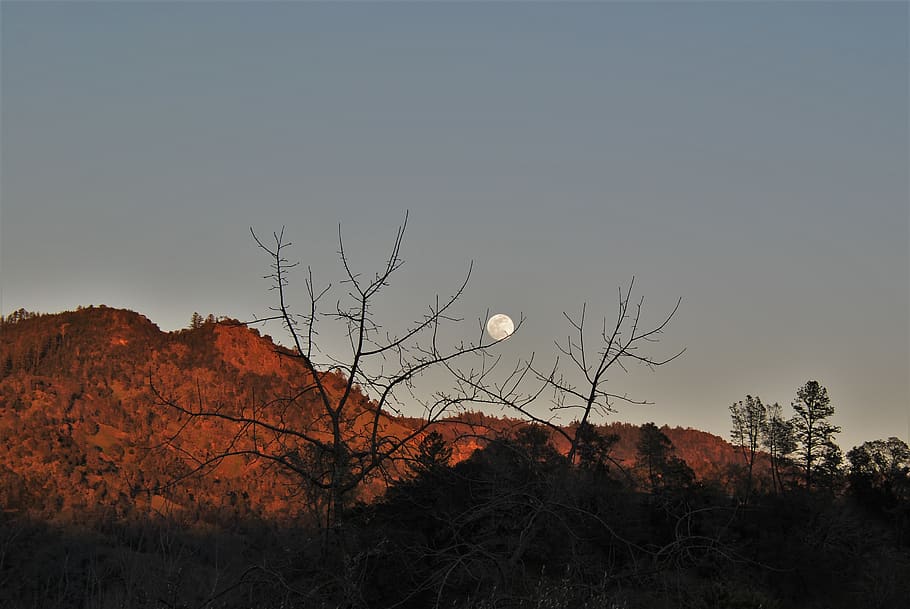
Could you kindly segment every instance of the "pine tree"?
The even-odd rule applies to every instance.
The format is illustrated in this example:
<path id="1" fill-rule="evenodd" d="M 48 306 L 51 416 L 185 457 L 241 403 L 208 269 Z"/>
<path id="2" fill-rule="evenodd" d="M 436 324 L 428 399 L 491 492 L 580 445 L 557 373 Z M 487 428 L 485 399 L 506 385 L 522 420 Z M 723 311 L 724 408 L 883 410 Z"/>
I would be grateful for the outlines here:
<path id="1" fill-rule="evenodd" d="M 799 446 L 798 450 L 806 488 L 810 490 L 818 477 L 830 477 L 839 464 L 839 449 L 835 450 L 834 434 L 840 433 L 841 428 L 830 423 L 827 419 L 834 414 L 834 408 L 831 404 L 826 388 L 822 386 L 816 381 L 811 380 L 797 390 L 797 398 L 792 404 L 795 414 L 791 421 Z"/>
<path id="2" fill-rule="evenodd" d="M 650 488 L 650 492 L 655 493 L 663 489 L 680 489 L 686 487 L 694 481 L 694 474 L 685 462 L 674 455 L 675 450 L 671 440 L 652 422 L 641 425 L 639 439 L 636 445 L 636 464 L 643 473 Z"/>
<path id="3" fill-rule="evenodd" d="M 413 462 L 410 465 L 410 469 L 417 475 L 428 475 L 433 474 L 448 466 L 452 455 L 452 449 L 440 434 L 436 431 L 432 431 L 423 438 L 418 446 L 416 455 Z"/>

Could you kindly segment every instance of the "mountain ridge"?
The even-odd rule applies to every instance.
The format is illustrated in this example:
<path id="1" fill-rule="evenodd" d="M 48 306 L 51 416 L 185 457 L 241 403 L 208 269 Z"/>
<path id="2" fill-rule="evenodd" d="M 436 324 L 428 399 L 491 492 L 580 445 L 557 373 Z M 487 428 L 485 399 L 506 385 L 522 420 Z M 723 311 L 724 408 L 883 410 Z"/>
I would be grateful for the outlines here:
<path id="1" fill-rule="evenodd" d="M 307 512 L 306 502 L 294 497 L 294 478 L 255 459 L 237 457 L 220 462 L 205 475 L 186 477 L 195 465 L 185 449 L 197 455 L 215 452 L 230 442 L 229 432 L 216 421 L 206 420 L 187 428 L 179 413 L 167 410 L 165 395 L 186 404 L 262 403 L 280 398 L 306 384 L 309 372 L 291 351 L 237 320 L 210 321 L 167 333 L 142 314 L 123 309 L 91 306 L 61 313 L 36 315 L 21 312 L 0 326 L 0 433 L 0 500 L 5 509 L 53 519 L 76 520 L 97 511 L 123 518 L 135 512 L 182 512 L 203 520 L 218 514 L 239 517 L 294 518 Z M 661 427 L 679 454 L 701 479 L 725 480 L 740 461 L 735 448 L 718 436 L 700 430 Z M 452 445 L 454 461 L 464 460 L 488 442 L 492 432 L 505 433 L 528 424 L 518 419 L 460 411 L 434 425 Z M 619 436 L 612 451 L 616 462 L 630 468 L 634 462 L 638 426 L 612 421 L 598 428 L 605 433 Z M 300 407 L 282 414 L 290 425 L 307 426 L 317 414 L 318 405 L 302 401 Z M 405 434 L 414 429 L 420 419 L 388 416 L 387 427 L 394 433 Z M 346 380 L 334 373 L 324 373 L 330 391 L 342 391 Z M 357 394 L 357 407 L 369 411 L 370 403 L 365 395 Z M 565 441 L 551 433 L 551 442 L 562 451 Z M 184 445 L 167 441 L 180 431 Z M 373 489 L 361 494 L 366 501 L 380 491 Z"/>

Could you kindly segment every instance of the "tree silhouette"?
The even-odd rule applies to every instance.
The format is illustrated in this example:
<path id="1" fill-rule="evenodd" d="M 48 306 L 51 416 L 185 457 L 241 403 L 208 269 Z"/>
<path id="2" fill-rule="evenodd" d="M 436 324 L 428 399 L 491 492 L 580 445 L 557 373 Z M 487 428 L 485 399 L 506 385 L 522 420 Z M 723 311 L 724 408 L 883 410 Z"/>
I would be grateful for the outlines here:
<path id="1" fill-rule="evenodd" d="M 899 438 L 891 437 L 886 440 L 869 441 L 850 450 L 846 455 L 850 464 L 848 476 L 851 492 L 866 502 L 885 508 L 892 507 L 900 501 L 910 502 L 910 447 Z"/>
<path id="2" fill-rule="evenodd" d="M 675 456 L 672 441 L 652 422 L 643 424 L 640 428 L 640 435 L 636 445 L 636 464 L 642 472 L 651 492 L 655 493 L 663 489 L 680 489 L 690 484 L 694 479 L 694 474 L 685 461 Z"/>
<path id="3" fill-rule="evenodd" d="M 644 352 L 643 347 L 653 347 L 678 311 L 682 299 L 677 300 L 670 312 L 654 325 L 645 325 L 642 319 L 644 297 L 632 301 L 634 278 L 626 289 L 619 287 L 617 312 L 611 322 L 606 316 L 593 330 L 587 315 L 587 305 L 583 304 L 577 317 L 563 311 L 563 316 L 571 328 L 565 341 L 553 341 L 559 354 L 552 367 L 542 368 L 535 362 L 535 354 L 517 364 L 504 380 L 491 381 L 491 366 L 466 370 L 452 366 L 450 370 L 463 386 L 475 393 L 474 401 L 512 410 L 533 423 L 544 426 L 565 440 L 569 447 L 567 455 L 569 463 L 578 464 L 581 444 L 588 441 L 593 418 L 614 413 L 616 402 L 639 405 L 648 403 L 612 389 L 608 374 L 617 370 L 627 372 L 632 365 L 639 365 L 652 369 L 669 363 L 682 355 L 685 349 L 663 358 Z M 552 394 L 549 409 L 542 413 L 538 407 L 544 394 Z M 560 423 L 559 416 L 571 415 L 579 424 L 567 427 Z"/>
<path id="4" fill-rule="evenodd" d="M 394 477 L 393 462 L 407 457 L 412 441 L 425 435 L 429 427 L 448 411 L 475 398 L 476 390 L 463 384 L 448 391 L 418 392 L 416 385 L 421 376 L 434 369 L 446 369 L 471 356 L 484 356 L 497 343 L 480 332 L 474 340 L 443 343 L 444 330 L 463 321 L 453 316 L 453 308 L 464 292 L 471 274 L 470 266 L 462 283 L 448 297 L 437 297 L 424 313 L 396 332 L 384 326 L 373 309 L 404 262 L 401 251 L 408 215 L 396 233 L 390 253 L 378 270 L 367 276 L 353 269 L 339 224 L 338 241 L 342 274 L 340 291 L 331 284 L 318 288 L 308 267 L 304 282 L 308 297 L 304 314 L 295 313 L 288 296 L 289 274 L 297 265 L 286 258 L 290 244 L 283 231 L 274 233 L 272 242 L 265 242 L 253 231 L 253 239 L 272 261 L 269 279 L 278 298 L 270 316 L 257 321 L 277 320 L 283 324 L 293 347 L 280 353 L 302 364 L 306 374 L 288 394 L 261 403 L 228 405 L 188 404 L 152 384 L 160 403 L 192 419 L 216 419 L 234 427 L 232 440 L 211 455 L 193 455 L 197 463 L 192 473 L 208 471 L 227 457 L 242 455 L 263 460 L 291 473 L 324 498 L 323 524 L 331 525 L 339 521 L 348 498 L 365 483 L 379 476 Z M 322 325 L 335 323 L 346 337 L 349 349 L 343 354 L 330 354 L 316 346 Z M 398 414 L 404 404 L 423 406 L 422 422 L 408 429 L 391 430 L 390 416 Z M 312 412 L 309 424 L 289 424 L 285 414 L 293 408 Z M 333 303 L 325 306 L 334 291 L 339 292 Z"/>
<path id="5" fill-rule="evenodd" d="M 762 432 L 767 423 L 767 409 L 758 397 L 747 396 L 745 402 L 741 401 L 731 405 L 730 409 L 733 426 L 731 433 L 731 437 L 735 446 L 737 446 L 746 464 L 747 472 L 746 499 L 750 496 L 753 486 L 753 469 L 761 440 Z"/>
<path id="6" fill-rule="evenodd" d="M 813 379 L 797 390 L 797 398 L 792 404 L 795 414 L 791 422 L 799 445 L 798 449 L 805 486 L 810 491 L 817 479 L 830 479 L 840 462 L 839 450 L 834 442 L 834 435 L 841 431 L 840 427 L 831 424 L 827 419 L 835 413 L 826 389 Z"/>
<path id="7" fill-rule="evenodd" d="M 434 430 L 428 433 L 419 443 L 413 460 L 409 465 L 410 469 L 417 475 L 432 475 L 448 466 L 452 456 L 452 449 L 439 432 Z"/>
<path id="8" fill-rule="evenodd" d="M 579 428 L 575 432 L 577 458 L 579 467 L 583 469 L 604 473 L 609 470 L 609 464 L 612 463 L 618 467 L 620 471 L 624 471 L 611 455 L 613 447 L 619 440 L 619 435 L 610 433 L 603 433 L 589 423 L 579 424 Z"/>
<path id="9" fill-rule="evenodd" d="M 782 471 L 791 465 L 790 455 L 796 450 L 796 442 L 792 422 L 784 418 L 781 407 L 777 402 L 767 408 L 767 415 L 762 431 L 762 444 L 768 451 L 771 463 L 772 485 L 777 492 L 783 492 L 783 482 Z"/>

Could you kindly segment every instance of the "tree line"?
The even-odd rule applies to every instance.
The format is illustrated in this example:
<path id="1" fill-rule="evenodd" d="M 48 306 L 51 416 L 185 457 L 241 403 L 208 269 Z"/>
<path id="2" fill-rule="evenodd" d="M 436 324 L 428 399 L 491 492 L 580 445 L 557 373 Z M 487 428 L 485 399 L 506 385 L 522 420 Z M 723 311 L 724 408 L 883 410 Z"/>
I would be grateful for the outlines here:
<path id="1" fill-rule="evenodd" d="M 681 608 L 902 608 L 910 590 L 910 458 L 906 444 L 893 440 L 868 442 L 853 454 L 841 488 L 805 487 L 799 474 L 779 492 L 755 487 L 747 503 L 712 479 L 696 479 L 665 433 L 652 422 L 640 426 L 633 463 L 617 465 L 610 457 L 616 439 L 595 426 L 582 431 L 576 458 L 570 462 L 545 425 L 527 425 L 499 434 L 465 460 L 454 462 L 451 443 L 432 430 L 421 439 L 402 473 L 377 501 L 349 503 L 329 528 L 317 521 L 277 524 L 248 515 L 195 529 L 180 511 L 154 518 L 104 519 L 88 530 L 61 530 L 0 514 L 0 570 L 2 607 L 312 607 L 428 607 L 487 608 L 501 606 L 535 608 L 620 607 L 640 609 Z"/>
<path id="2" fill-rule="evenodd" d="M 756 475 L 756 463 L 764 455 L 768 460 L 767 472 L 773 494 L 800 488 L 808 491 L 841 492 L 846 488 L 855 495 L 868 498 L 876 493 L 884 493 L 879 499 L 891 503 L 910 498 L 910 450 L 904 441 L 896 437 L 867 441 L 847 452 L 845 464 L 843 454 L 835 439 L 841 428 L 830 421 L 835 412 L 826 388 L 817 381 L 811 380 L 798 388 L 791 406 L 793 412 L 790 418 L 786 418 L 779 403 L 766 406 L 758 396 L 747 395 L 745 400 L 733 403 L 729 408 L 732 422 L 731 440 L 742 456 L 744 471 L 740 493 L 746 500 L 755 492 L 759 482 Z"/>
<path id="3" fill-rule="evenodd" d="M 745 400 L 734 403 L 729 408 L 732 420 L 731 439 L 743 457 L 746 469 L 745 494 L 752 493 L 756 460 L 763 449 L 769 457 L 772 487 L 775 492 L 783 491 L 785 484 L 793 484 L 797 470 L 801 484 L 808 490 L 818 487 L 833 487 L 837 482 L 843 455 L 834 438 L 842 429 L 829 421 L 835 412 L 826 388 L 813 379 L 798 388 L 796 398 L 791 404 L 793 415 L 786 419 L 779 403 L 766 406 L 758 396 L 747 395 Z"/>

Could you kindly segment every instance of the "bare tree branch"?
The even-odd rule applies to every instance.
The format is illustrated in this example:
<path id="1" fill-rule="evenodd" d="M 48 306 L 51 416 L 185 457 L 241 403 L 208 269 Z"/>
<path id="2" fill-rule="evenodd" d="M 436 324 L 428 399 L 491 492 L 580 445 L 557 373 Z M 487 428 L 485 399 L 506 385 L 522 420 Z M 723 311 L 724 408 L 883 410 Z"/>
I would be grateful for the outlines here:
<path id="1" fill-rule="evenodd" d="M 193 455 L 190 475 L 208 471 L 226 458 L 240 456 L 268 461 L 292 473 L 304 482 L 329 494 L 328 523 L 336 522 L 349 495 L 375 476 L 389 477 L 396 458 L 405 457 L 410 445 L 445 414 L 476 400 L 476 391 L 471 385 L 457 382 L 451 390 L 438 390 L 428 399 L 415 399 L 415 381 L 433 369 L 446 370 L 459 361 L 478 358 L 484 360 L 496 342 L 481 335 L 477 341 L 442 344 L 442 326 L 457 326 L 462 320 L 453 313 L 471 278 L 472 264 L 454 292 L 443 298 L 436 296 L 429 307 L 398 333 L 383 329 L 373 310 L 376 299 L 403 265 L 402 246 L 408 220 L 406 215 L 379 270 L 368 276 L 354 270 L 339 224 L 338 253 L 343 272 L 333 307 L 324 309 L 323 304 L 334 292 L 332 284 L 317 288 L 311 267 L 306 268 L 306 314 L 294 314 L 288 293 L 289 273 L 299 265 L 289 260 L 286 252 L 291 245 L 282 227 L 268 242 L 251 229 L 254 242 L 269 257 L 271 272 L 266 276 L 277 296 L 270 315 L 257 321 L 280 320 L 291 342 L 292 350 L 280 352 L 302 364 L 302 387 L 282 396 L 259 403 L 211 407 L 200 398 L 192 408 L 151 383 L 158 402 L 186 419 L 167 442 L 176 449 L 191 420 L 216 420 L 233 430 L 230 441 L 213 455 Z M 321 353 L 316 343 L 321 325 L 338 323 L 349 340 L 350 352 L 345 357 Z M 388 430 L 403 403 L 417 401 L 424 406 L 423 422 L 407 432 Z M 285 418 L 288 407 L 312 411 L 304 424 L 299 417 Z"/>

